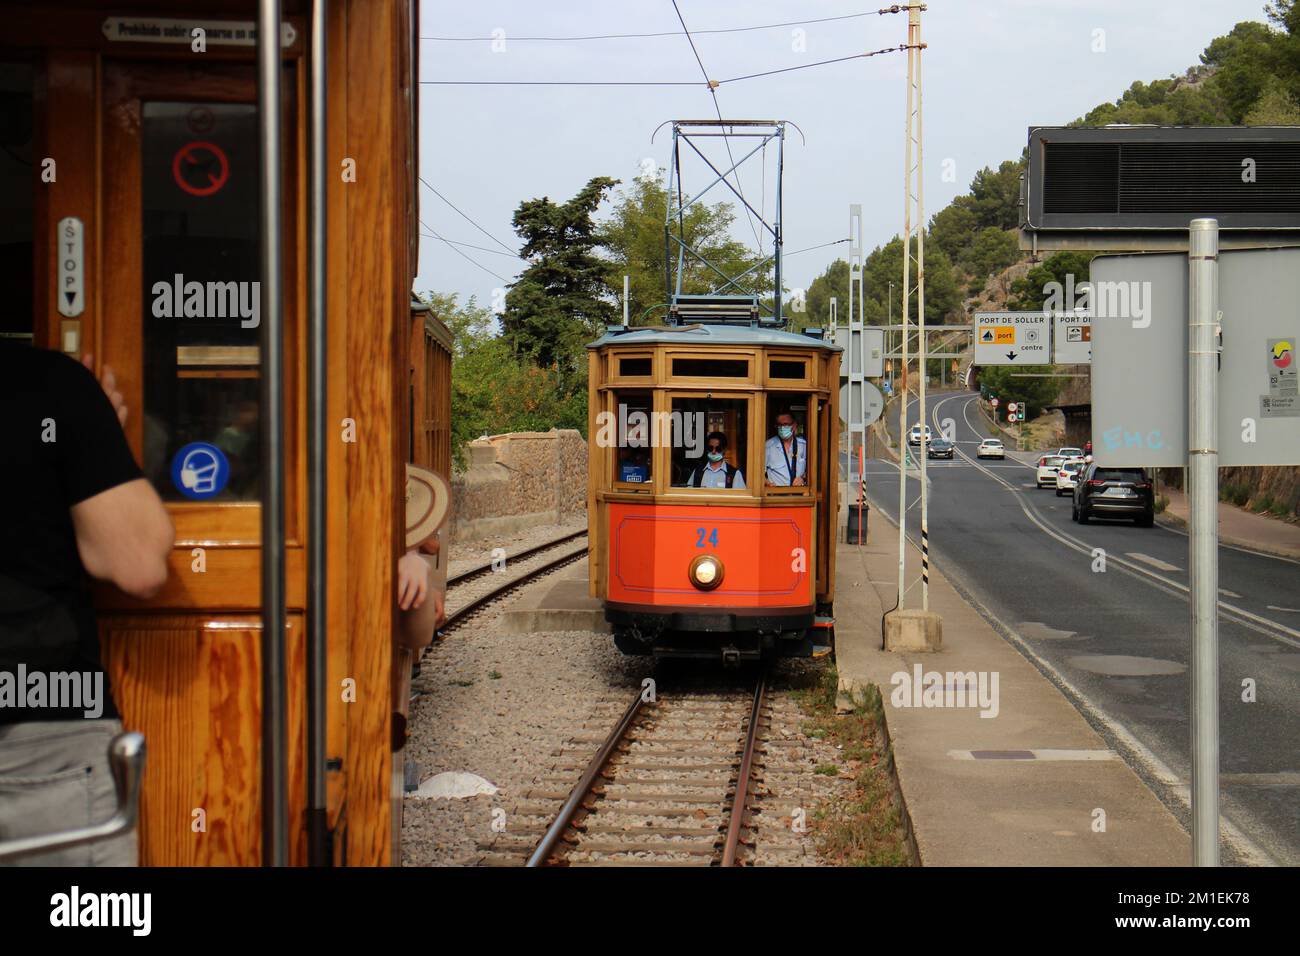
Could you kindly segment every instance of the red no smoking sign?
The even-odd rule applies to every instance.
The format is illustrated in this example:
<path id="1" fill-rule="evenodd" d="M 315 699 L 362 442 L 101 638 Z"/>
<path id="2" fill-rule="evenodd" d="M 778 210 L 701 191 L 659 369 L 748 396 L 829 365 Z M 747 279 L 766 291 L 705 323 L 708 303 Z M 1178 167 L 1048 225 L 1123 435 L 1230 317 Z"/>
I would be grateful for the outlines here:
<path id="1" fill-rule="evenodd" d="M 229 162 L 223 150 L 214 143 L 203 141 L 193 141 L 185 145 L 175 154 L 172 165 L 173 178 L 181 189 L 194 196 L 209 196 L 220 190 L 225 184 L 229 176 Z"/>

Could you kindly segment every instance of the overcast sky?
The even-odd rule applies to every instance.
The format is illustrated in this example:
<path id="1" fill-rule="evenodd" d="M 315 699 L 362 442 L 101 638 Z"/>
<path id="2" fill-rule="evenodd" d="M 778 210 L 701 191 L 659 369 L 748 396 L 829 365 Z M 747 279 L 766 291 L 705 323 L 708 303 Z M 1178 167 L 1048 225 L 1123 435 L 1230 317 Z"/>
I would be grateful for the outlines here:
<path id="1" fill-rule="evenodd" d="M 515 278 L 524 264 L 501 249 L 519 247 L 509 221 L 519 201 L 536 197 L 567 201 L 594 175 L 632 181 L 647 160 L 666 168 L 671 137 L 665 129 L 650 143 L 654 128 L 668 119 L 713 117 L 713 104 L 670 0 L 478 0 L 474 3 L 421 0 L 420 164 L 422 177 L 498 242 L 487 237 L 425 186 L 420 187 L 421 219 L 441 236 L 496 253 L 422 237 L 417 291 L 452 292 L 490 306 L 494 291 Z M 1150 81 L 1185 71 L 1209 42 L 1243 19 L 1263 20 L 1264 0 L 929 0 L 923 23 L 926 218 L 965 191 L 977 169 L 1020 156 L 1030 125 L 1063 124 L 1118 96 L 1135 80 Z M 901 231 L 906 61 L 903 53 L 888 54 L 721 85 L 717 93 L 724 118 L 786 119 L 800 126 L 808 143 L 791 130 L 785 155 L 784 208 L 786 253 L 847 236 L 849 203 L 862 202 L 867 251 Z M 899 45 L 906 40 L 906 13 L 878 16 L 879 0 L 677 0 L 709 78 L 721 80 Z M 787 257 L 786 287 L 805 287 L 847 248 L 841 245 Z M 549 86 L 431 85 L 432 80 L 690 81 L 690 86 Z M 760 167 L 742 167 L 741 186 L 752 205 L 772 213 L 774 164 L 770 155 L 765 189 Z M 554 42 L 528 41 L 524 37 L 663 32 L 670 36 Z M 869 12 L 868 17 L 730 33 L 703 32 Z M 687 190 L 704 188 L 713 177 L 700 164 L 688 169 Z M 737 203 L 736 236 L 754 244 L 752 228 Z M 431 37 L 477 37 L 470 42 L 444 42 Z M 719 186 L 706 199 L 728 198 Z"/>

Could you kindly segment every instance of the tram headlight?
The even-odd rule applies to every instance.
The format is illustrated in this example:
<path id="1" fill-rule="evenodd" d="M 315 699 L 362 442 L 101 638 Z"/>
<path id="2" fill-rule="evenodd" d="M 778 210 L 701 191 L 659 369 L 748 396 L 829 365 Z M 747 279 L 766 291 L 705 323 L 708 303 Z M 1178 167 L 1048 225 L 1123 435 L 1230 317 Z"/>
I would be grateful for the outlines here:
<path id="1" fill-rule="evenodd" d="M 720 585 L 724 576 L 724 568 L 721 560 L 712 555 L 700 555 L 693 559 L 688 570 L 688 575 L 692 584 L 700 590 L 712 590 Z"/>

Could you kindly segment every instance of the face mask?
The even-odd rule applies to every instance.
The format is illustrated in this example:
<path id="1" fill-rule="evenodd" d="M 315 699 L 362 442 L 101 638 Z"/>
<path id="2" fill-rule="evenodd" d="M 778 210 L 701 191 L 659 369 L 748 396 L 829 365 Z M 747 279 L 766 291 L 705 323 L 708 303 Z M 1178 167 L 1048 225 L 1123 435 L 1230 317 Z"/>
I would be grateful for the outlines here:
<path id="1" fill-rule="evenodd" d="M 778 428 L 778 434 L 783 439 L 787 439 L 791 438 L 794 432 L 793 426 L 785 425 L 780 425 Z"/>
<path id="2" fill-rule="evenodd" d="M 718 452 L 709 452 L 707 456 L 710 462 L 717 462 L 722 461 L 723 457 L 722 453 Z"/>

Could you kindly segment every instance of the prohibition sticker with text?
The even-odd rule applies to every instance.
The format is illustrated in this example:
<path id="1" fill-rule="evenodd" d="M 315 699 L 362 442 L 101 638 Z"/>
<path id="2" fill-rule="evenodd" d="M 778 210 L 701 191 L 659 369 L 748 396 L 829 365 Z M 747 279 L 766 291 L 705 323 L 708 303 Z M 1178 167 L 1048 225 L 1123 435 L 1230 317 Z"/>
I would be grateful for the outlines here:
<path id="1" fill-rule="evenodd" d="M 1284 339 L 1268 339 L 1266 354 L 1268 382 L 1268 394 L 1261 396 L 1261 418 L 1300 417 L 1300 371 L 1297 367 L 1295 350 L 1298 341 L 1295 337 Z"/>

